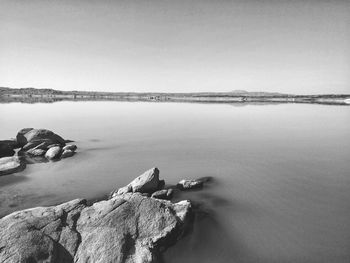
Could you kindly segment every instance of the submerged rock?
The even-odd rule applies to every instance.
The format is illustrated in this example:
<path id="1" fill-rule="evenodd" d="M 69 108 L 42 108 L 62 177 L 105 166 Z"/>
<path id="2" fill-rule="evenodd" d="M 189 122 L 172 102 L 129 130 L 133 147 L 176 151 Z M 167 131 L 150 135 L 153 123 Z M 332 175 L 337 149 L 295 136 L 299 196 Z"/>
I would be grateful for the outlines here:
<path id="1" fill-rule="evenodd" d="M 180 190 L 184 190 L 195 189 L 203 187 L 203 181 L 201 180 L 184 180 L 186 179 L 182 180 L 177 184 L 177 186 Z"/>
<path id="2" fill-rule="evenodd" d="M 191 219 L 191 205 L 189 201 L 182 201 L 174 204 L 168 201 L 145 197 L 138 193 L 127 193 L 108 200 L 95 203 L 88 207 L 85 200 L 78 199 L 57 206 L 33 208 L 13 213 L 0 219 L 0 262 L 106 262 L 157 262 L 157 256 L 163 249 L 168 247 L 181 237 Z"/>
<path id="3" fill-rule="evenodd" d="M 58 158 L 61 152 L 61 147 L 57 146 L 56 146 L 49 148 L 45 155 L 46 158 L 50 160 Z"/>
<path id="4" fill-rule="evenodd" d="M 24 170 L 26 166 L 25 162 L 20 158 L 17 156 L 14 156 L 10 157 L 6 157 L 0 158 L 0 176 L 18 172 Z"/>

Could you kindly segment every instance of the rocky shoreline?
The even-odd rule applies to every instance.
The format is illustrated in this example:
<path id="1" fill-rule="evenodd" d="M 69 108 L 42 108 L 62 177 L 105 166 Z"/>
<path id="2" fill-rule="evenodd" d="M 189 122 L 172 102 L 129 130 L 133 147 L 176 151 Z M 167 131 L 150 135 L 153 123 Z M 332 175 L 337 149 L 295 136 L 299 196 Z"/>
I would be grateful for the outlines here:
<path id="1" fill-rule="evenodd" d="M 15 212 L 0 219 L 0 262 L 124 262 L 130 262 L 143 263 L 158 262 L 162 252 L 181 238 L 192 225 L 194 214 L 191 203 L 188 199 L 174 203 L 166 199 L 171 199 L 172 194 L 167 194 L 175 189 L 165 188 L 165 181 L 159 179 L 159 172 L 158 168 L 152 168 L 136 178 L 131 183 L 112 192 L 107 200 L 98 201 L 88 206 L 86 199 L 77 199 L 56 206 L 46 207 L 39 207 Z M 182 180 L 176 187 L 181 190 L 185 190 L 202 187 L 204 182 L 199 180 Z"/>

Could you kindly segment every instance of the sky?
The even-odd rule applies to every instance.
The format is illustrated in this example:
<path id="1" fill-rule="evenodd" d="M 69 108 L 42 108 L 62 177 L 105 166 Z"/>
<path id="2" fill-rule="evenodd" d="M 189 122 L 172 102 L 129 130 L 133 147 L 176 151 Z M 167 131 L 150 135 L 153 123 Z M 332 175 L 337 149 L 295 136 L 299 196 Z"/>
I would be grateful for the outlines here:
<path id="1" fill-rule="evenodd" d="M 165 0 L 161 1 L 151 0 L 95 0 L 58 0 L 0 0 L 0 86 L 18 88 L 26 87 L 49 88 L 63 90 L 128 91 L 146 92 L 151 91 L 168 92 L 231 91 L 235 90 L 266 91 L 300 94 L 333 93 L 350 93 L 350 1 L 332 0 L 244 0 L 240 1 L 218 0 Z"/>

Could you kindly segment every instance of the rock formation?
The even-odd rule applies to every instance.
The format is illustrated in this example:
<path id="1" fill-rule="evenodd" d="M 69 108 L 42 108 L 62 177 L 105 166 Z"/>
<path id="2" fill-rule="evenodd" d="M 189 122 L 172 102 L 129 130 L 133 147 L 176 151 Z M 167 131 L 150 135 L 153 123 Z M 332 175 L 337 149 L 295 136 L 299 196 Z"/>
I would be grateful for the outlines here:
<path id="1" fill-rule="evenodd" d="M 26 163 L 29 164 L 39 162 L 46 162 L 49 160 L 55 160 L 70 157 L 74 155 L 77 148 L 77 146 L 73 144 L 66 144 L 67 140 L 65 140 L 60 136 L 49 130 L 43 129 L 24 128 L 18 132 L 15 140 L 5 140 L 0 142 L 0 175 L 3 175 L 17 172 L 24 169 Z M 10 159 L 6 158 L 16 155 L 16 158 Z M 20 149 L 16 154 L 15 149 L 20 148 Z M 5 159 L 1 158 L 1 157 L 5 157 Z"/>
<path id="2" fill-rule="evenodd" d="M 132 184 L 132 188 L 136 186 L 139 191 L 113 195 L 110 199 L 97 202 L 89 207 L 85 199 L 77 199 L 57 206 L 33 208 L 13 213 L 0 219 L 0 262 L 55 262 L 59 263 L 80 262 L 128 262 L 138 263 L 157 262 L 161 251 L 173 244 L 181 237 L 191 222 L 192 212 L 190 201 L 182 201 L 175 203 L 142 195 L 144 190 L 149 191 L 149 182 L 153 182 L 153 178 L 158 178 L 159 170 L 155 168 L 148 171 L 134 182 L 143 182 L 142 184 Z M 150 179 L 144 181 L 146 177 Z"/>

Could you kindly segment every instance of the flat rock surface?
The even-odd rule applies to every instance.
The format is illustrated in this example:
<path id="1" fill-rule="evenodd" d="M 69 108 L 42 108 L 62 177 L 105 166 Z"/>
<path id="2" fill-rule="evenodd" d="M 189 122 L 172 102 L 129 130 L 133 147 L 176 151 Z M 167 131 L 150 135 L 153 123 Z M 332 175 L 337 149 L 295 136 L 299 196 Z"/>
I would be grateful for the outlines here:
<path id="1" fill-rule="evenodd" d="M 39 207 L 13 213 L 0 220 L 0 262 L 111 262 L 157 262 L 157 256 L 161 250 L 171 245 L 182 235 L 191 215 L 191 206 L 189 201 L 182 201 L 177 203 L 145 197 L 138 193 L 127 193 L 108 200 L 95 203 L 91 206 L 87 205 L 85 200 L 81 199 L 74 200 L 57 206 L 47 207 Z"/>

